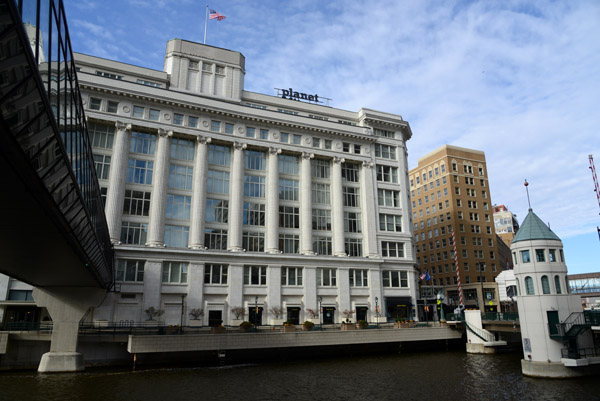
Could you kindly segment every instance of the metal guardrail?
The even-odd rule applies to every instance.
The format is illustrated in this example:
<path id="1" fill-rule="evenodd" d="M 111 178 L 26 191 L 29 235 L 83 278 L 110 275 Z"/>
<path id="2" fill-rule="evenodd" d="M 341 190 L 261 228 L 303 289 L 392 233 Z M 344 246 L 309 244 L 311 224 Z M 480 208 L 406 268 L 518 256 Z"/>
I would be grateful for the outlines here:
<path id="1" fill-rule="evenodd" d="M 53 328 L 53 322 L 6 322 L 0 326 L 0 331 L 39 331 L 52 332 Z"/>
<path id="2" fill-rule="evenodd" d="M 519 316 L 518 312 L 484 312 L 486 313 L 482 313 L 482 320 L 487 321 L 519 321 Z"/>
<path id="3" fill-rule="evenodd" d="M 470 326 L 465 320 L 464 323 L 468 330 L 470 331 L 482 340 L 486 342 L 491 342 L 495 341 L 495 337 L 493 334 L 481 329 L 474 327 Z"/>
<path id="4" fill-rule="evenodd" d="M 583 359 L 592 357 L 596 357 L 600 356 L 600 348 L 584 348 L 576 349 L 563 348 L 561 351 L 561 357 L 571 359 Z"/>

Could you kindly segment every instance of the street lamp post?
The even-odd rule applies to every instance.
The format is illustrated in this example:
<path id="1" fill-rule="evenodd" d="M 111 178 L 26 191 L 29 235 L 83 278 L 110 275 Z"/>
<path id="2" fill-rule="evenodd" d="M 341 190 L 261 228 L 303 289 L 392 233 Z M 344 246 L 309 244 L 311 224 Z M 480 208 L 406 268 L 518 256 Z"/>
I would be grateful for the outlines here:
<path id="1" fill-rule="evenodd" d="M 181 335 L 183 331 L 184 313 L 184 301 L 187 294 L 182 294 L 181 297 L 182 300 L 181 305 L 181 313 L 180 330 L 179 329 Z"/>
<path id="2" fill-rule="evenodd" d="M 379 323 L 379 312 L 378 301 L 378 297 L 375 297 L 376 309 L 376 323 L 378 329 Z"/>
<path id="3" fill-rule="evenodd" d="M 319 329 L 322 330 L 322 320 L 323 320 L 322 316 L 323 312 L 322 305 L 322 297 L 319 297 Z"/>
<path id="4" fill-rule="evenodd" d="M 255 296 L 255 313 L 254 324 L 255 328 L 257 327 L 258 319 L 258 296 Z"/>
<path id="5" fill-rule="evenodd" d="M 485 308 L 484 291 L 482 277 L 482 270 L 485 269 L 485 263 L 481 263 L 479 269 L 479 274 L 481 290 L 481 302 L 482 308 L 481 306 L 480 312 L 483 312 Z"/>
<path id="6" fill-rule="evenodd" d="M 439 293 L 438 291 L 437 297 L 438 303 L 440 307 L 440 322 L 443 321 L 445 321 L 445 315 L 443 305 L 444 296 L 441 290 Z"/>

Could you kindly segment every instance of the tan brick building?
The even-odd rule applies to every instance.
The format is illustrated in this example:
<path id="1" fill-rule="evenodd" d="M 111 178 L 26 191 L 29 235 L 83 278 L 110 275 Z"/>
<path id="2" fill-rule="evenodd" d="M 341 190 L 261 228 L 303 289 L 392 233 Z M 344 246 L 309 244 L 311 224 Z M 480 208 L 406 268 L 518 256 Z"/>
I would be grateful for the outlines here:
<path id="1" fill-rule="evenodd" d="M 421 279 L 421 298 L 432 298 L 434 294 L 443 289 L 447 298 L 446 303 L 450 305 L 457 303 L 457 279 L 455 271 L 452 230 L 454 230 L 457 243 L 458 262 L 466 307 L 477 306 L 483 296 L 487 311 L 496 311 L 493 305 L 497 305 L 497 292 L 494 288 L 494 277 L 505 267 L 499 256 L 497 237 L 494 230 L 493 211 L 484 152 L 447 145 L 445 145 L 419 159 L 417 167 L 409 171 L 409 177 L 417 262 L 420 272 L 428 271 L 432 279 L 425 286 L 425 281 Z"/>

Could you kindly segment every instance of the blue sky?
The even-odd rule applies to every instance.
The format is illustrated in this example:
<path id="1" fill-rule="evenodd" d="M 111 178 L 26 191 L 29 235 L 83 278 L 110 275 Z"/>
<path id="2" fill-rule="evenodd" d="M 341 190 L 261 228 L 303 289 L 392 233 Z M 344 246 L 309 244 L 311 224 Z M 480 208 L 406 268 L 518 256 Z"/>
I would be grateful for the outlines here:
<path id="1" fill-rule="evenodd" d="M 507 205 L 522 221 L 528 209 L 523 180 L 528 179 L 533 210 L 563 239 L 569 273 L 600 271 L 600 242 L 595 228 L 600 224 L 599 208 L 589 167 L 588 154 L 594 154 L 600 171 L 600 2 L 595 0 L 553 1 L 440 1 L 414 0 L 369 1 L 215 0 L 209 6 L 227 17 L 224 21 L 209 21 L 207 44 L 239 51 L 246 56 L 246 90 L 275 95 L 274 88 L 292 88 L 334 99 L 331 106 L 354 111 L 366 107 L 399 114 L 412 125 L 413 137 L 408 143 L 409 167 L 416 167 L 419 157 L 446 143 L 485 151 L 493 203 Z M 124 0 L 120 1 L 64 0 L 74 51 L 162 70 L 166 42 L 173 38 L 203 42 L 206 4 L 190 0 Z"/>

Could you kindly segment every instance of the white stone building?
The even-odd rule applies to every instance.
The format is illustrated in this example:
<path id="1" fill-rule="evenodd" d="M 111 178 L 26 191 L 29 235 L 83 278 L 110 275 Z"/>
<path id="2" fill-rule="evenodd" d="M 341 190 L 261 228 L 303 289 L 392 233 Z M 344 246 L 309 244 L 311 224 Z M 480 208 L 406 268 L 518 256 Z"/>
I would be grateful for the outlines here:
<path id="1" fill-rule="evenodd" d="M 107 219 L 117 259 L 115 288 L 87 319 L 112 322 L 143 322 L 147 317 L 144 311 L 151 307 L 166 311 L 161 318 L 166 324 L 190 324 L 190 310 L 203 309 L 202 324 L 218 321 L 232 324 L 232 307 L 244 307 L 243 319 L 265 324 L 273 322 L 273 307 L 283 307 L 283 318 L 299 323 L 309 317 L 308 309 L 323 311 L 320 321 L 336 324 L 344 319 L 343 311 L 353 311 L 352 320 L 376 321 L 376 304 L 382 317 L 411 317 L 418 293 L 407 177 L 406 141 L 412 136 L 409 124 L 397 115 L 367 109 L 351 112 L 322 105 L 318 96 L 285 89 L 278 97 L 244 91 L 245 59 L 241 53 L 176 39 L 168 41 L 164 72 L 80 54 L 74 55 L 99 179 L 104 194 Z"/>

